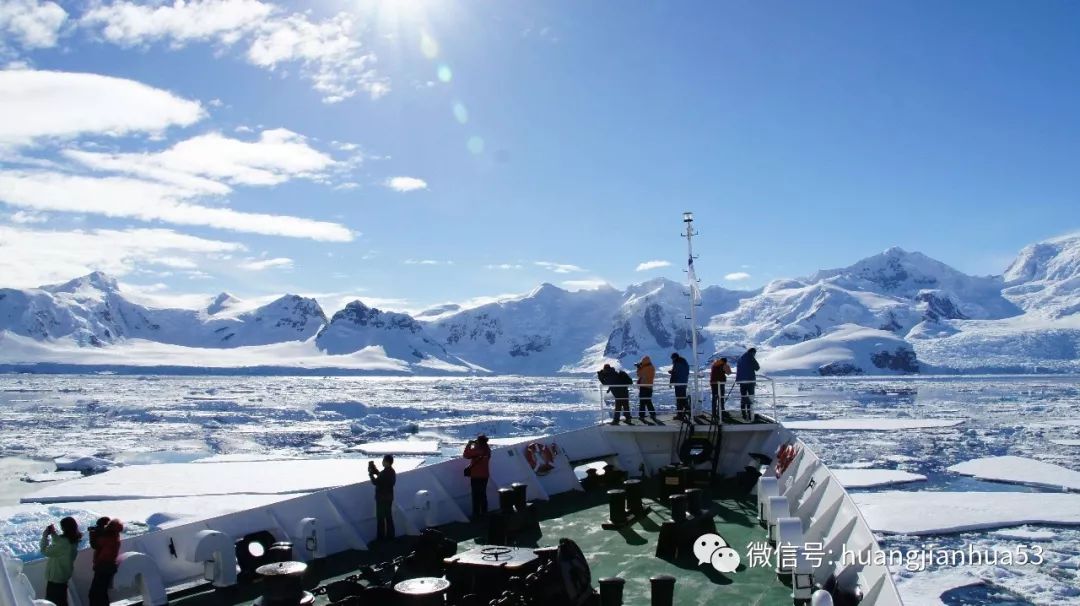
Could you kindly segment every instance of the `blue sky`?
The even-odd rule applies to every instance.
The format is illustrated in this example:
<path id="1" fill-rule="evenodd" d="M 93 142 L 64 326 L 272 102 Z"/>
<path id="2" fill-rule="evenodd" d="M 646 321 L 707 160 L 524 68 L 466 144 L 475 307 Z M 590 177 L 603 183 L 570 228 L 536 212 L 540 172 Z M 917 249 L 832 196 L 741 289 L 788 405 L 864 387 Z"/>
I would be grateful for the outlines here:
<path id="1" fill-rule="evenodd" d="M 112 272 L 133 291 L 164 300 L 229 290 L 244 297 L 291 291 L 369 300 L 402 309 L 528 290 L 543 281 L 576 287 L 602 280 L 620 286 L 661 275 L 681 279 L 685 243 L 677 237 L 683 209 L 698 217 L 698 275 L 707 283 L 744 288 L 847 264 L 895 245 L 923 252 L 970 273 L 997 273 L 1028 243 L 1080 228 L 1080 38 L 1080 5 L 1068 2 L 836 2 L 832 3 L 431 1 L 423 0 L 272 2 L 261 0 L 193 0 L 187 3 L 0 1 L 0 127 L 0 272 L 6 285 L 30 286 L 95 268 Z M 647 261 L 668 261 L 672 266 L 635 271 Z"/>

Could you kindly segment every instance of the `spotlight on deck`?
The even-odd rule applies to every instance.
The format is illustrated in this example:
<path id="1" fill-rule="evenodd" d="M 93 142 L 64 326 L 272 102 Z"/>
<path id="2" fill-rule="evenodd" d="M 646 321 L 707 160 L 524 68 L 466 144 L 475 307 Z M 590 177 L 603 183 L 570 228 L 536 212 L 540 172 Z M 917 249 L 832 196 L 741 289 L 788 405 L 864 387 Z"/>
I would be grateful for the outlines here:
<path id="1" fill-rule="evenodd" d="M 688 211 L 683 213 L 683 218 L 684 222 L 689 223 L 693 221 L 693 213 Z"/>

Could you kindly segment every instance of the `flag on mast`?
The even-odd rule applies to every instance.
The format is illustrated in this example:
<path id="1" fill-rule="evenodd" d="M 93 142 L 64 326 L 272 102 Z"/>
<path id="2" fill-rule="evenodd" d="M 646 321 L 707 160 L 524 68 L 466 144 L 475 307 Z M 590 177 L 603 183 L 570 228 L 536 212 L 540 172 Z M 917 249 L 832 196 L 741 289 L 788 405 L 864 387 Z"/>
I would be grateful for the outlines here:
<path id="1" fill-rule="evenodd" d="M 699 289 L 693 262 L 693 257 L 691 256 L 688 260 L 688 270 L 689 286 L 693 305 L 701 302 L 701 294 Z"/>

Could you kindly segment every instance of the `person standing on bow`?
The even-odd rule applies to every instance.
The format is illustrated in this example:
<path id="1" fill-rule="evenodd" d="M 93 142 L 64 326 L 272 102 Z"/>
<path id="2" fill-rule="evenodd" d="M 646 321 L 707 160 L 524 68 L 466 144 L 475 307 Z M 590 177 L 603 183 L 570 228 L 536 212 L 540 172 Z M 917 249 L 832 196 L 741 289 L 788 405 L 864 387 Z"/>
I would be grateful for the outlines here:
<path id="1" fill-rule="evenodd" d="M 711 402 L 712 408 L 712 414 L 715 420 L 723 413 L 726 396 L 725 392 L 727 376 L 731 374 L 732 370 L 728 364 L 726 357 L 721 357 L 713 362 L 710 369 L 710 382 L 712 398 Z"/>
<path id="2" fill-rule="evenodd" d="M 377 540 L 392 540 L 396 536 L 393 518 L 394 489 L 396 482 L 396 472 L 393 468 L 394 457 L 390 454 L 385 454 L 382 460 L 383 470 L 378 470 L 373 461 L 369 461 L 368 470 L 370 480 L 375 487 L 375 502 L 376 508 Z"/>
<path id="3" fill-rule="evenodd" d="M 675 418 L 681 420 L 689 420 L 690 412 L 690 405 L 687 390 L 690 370 L 688 361 L 677 353 L 671 353 L 672 367 L 670 373 L 670 382 L 674 387 L 676 399 L 676 406 L 677 412 Z"/>
<path id="4" fill-rule="evenodd" d="M 45 575 L 46 581 L 45 599 L 58 606 L 68 606 L 68 584 L 72 576 L 74 563 L 78 552 L 78 545 L 82 537 L 75 519 L 71 517 L 64 517 L 60 522 L 61 532 L 58 534 L 55 526 L 51 524 L 44 530 L 40 542 L 40 551 L 47 559 Z"/>
<path id="5" fill-rule="evenodd" d="M 93 577 L 89 591 L 89 606 L 109 606 L 110 602 L 108 593 L 117 569 L 117 560 L 120 550 L 121 540 L 120 536 L 123 530 L 121 519 L 102 517 L 97 522 L 95 526 L 88 529 L 90 546 L 93 550 Z"/>
<path id="6" fill-rule="evenodd" d="M 627 423 L 630 423 L 629 398 L 629 389 L 626 385 L 632 385 L 633 381 L 625 371 L 617 370 L 609 364 L 605 364 L 597 374 L 600 382 L 608 387 L 607 391 L 613 394 L 615 401 L 614 415 L 611 424 L 618 425 L 620 412 L 625 413 Z"/>
<path id="7" fill-rule="evenodd" d="M 639 417 L 641 421 L 645 421 L 647 410 L 653 421 L 657 420 L 655 409 L 652 402 L 653 387 L 655 376 L 655 369 L 649 356 L 645 354 L 639 363 L 635 364 L 637 371 L 639 391 Z"/>
<path id="8" fill-rule="evenodd" d="M 492 452 L 488 444 L 488 439 L 486 435 L 480 433 L 475 440 L 470 440 L 466 445 L 463 456 L 470 461 L 465 473 L 471 479 L 471 486 L 473 519 L 477 520 L 488 512 L 487 486 L 490 475 L 490 469 L 489 465 Z"/>
<path id="9" fill-rule="evenodd" d="M 752 405 L 755 392 L 756 374 L 760 367 L 756 359 L 756 348 L 750 347 L 740 358 L 736 367 L 736 381 L 739 386 L 741 398 L 741 409 L 744 420 L 753 420 Z"/>

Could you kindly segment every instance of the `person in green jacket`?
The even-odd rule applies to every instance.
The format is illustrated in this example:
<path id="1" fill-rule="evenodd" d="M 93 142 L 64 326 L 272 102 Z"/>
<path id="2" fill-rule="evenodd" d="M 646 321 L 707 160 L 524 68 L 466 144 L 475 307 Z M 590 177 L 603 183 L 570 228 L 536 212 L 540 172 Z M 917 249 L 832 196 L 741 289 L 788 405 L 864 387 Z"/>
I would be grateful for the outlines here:
<path id="1" fill-rule="evenodd" d="M 75 519 L 71 517 L 65 517 L 60 521 L 61 533 L 58 535 L 55 525 L 50 524 L 44 531 L 41 539 L 40 546 L 41 553 L 47 557 L 46 572 L 46 593 L 45 598 L 58 606 L 68 606 L 68 583 L 73 573 L 73 568 L 82 536 Z"/>

